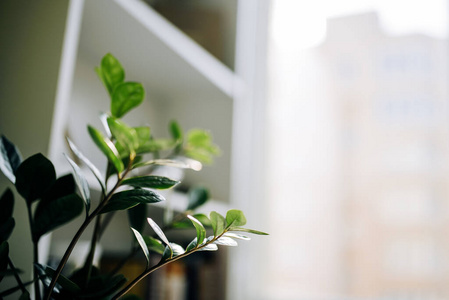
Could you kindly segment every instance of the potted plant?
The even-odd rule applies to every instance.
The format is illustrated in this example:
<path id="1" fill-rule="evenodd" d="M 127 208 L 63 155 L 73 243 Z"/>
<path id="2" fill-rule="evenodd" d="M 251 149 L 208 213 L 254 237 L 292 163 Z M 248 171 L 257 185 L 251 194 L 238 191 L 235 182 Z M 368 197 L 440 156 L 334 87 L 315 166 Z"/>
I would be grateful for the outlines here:
<path id="1" fill-rule="evenodd" d="M 20 299 L 30 299 L 28 288 L 33 287 L 35 299 L 119 299 L 129 292 L 138 282 L 156 270 L 198 251 L 216 251 L 219 245 L 237 246 L 236 239 L 249 240 L 245 233 L 266 235 L 260 231 L 244 228 L 246 219 L 242 211 L 233 209 L 226 212 L 224 216 L 214 210 L 207 216 L 193 211 L 208 200 L 208 191 L 202 188 L 191 191 L 188 207 L 169 223 L 161 226 L 147 216 L 147 205 L 165 200 L 158 190 L 172 188 L 180 182 L 169 178 L 152 174 L 155 167 L 162 166 L 199 170 L 202 162 L 209 162 L 220 152 L 207 131 L 196 129 L 185 135 L 178 123 L 174 121 L 169 124 L 171 139 L 158 139 L 153 136 L 149 127 L 130 127 L 121 118 L 142 103 L 145 93 L 142 83 L 125 81 L 124 68 L 113 55 L 107 54 L 103 58 L 99 67 L 95 69 L 110 97 L 110 112 L 100 115 L 105 131 L 88 126 L 89 135 L 107 159 L 105 175 L 68 139 L 71 153 L 65 155 L 74 173 L 57 178 L 52 162 L 39 153 L 23 160 L 19 151 L 13 143 L 4 136 L 0 137 L 0 168 L 26 203 L 33 246 L 34 275 L 32 281 L 24 282 L 9 255 L 10 251 L 8 241 L 15 224 L 13 216 L 14 194 L 9 187 L 0 198 L 0 281 L 6 276 L 14 276 L 18 286 L 0 292 L 0 298 L 16 292 L 21 294 Z M 140 275 L 127 279 L 121 274 L 105 273 L 92 264 L 97 244 L 115 211 L 127 210 L 132 235 L 136 238 L 134 250 L 141 250 L 146 260 Z M 39 261 L 38 245 L 44 235 L 73 220 L 83 214 L 83 221 L 60 260 L 56 269 L 52 268 Z M 90 247 L 83 266 L 66 275 L 61 274 L 75 246 L 86 229 L 91 226 L 93 230 Z M 171 242 L 164 233 L 165 228 L 177 228 L 185 226 L 187 221 L 197 233 L 187 245 L 181 245 Z M 81 167 L 81 163 L 93 173 L 101 188 L 101 196 L 95 208 L 92 204 L 89 184 Z M 153 236 L 142 234 L 145 224 L 149 225 L 154 232 Z M 150 257 L 155 252 L 160 258 L 156 264 L 151 264 Z M 188 160 L 179 160 L 185 156 Z M 208 237 L 208 227 L 211 233 Z"/>

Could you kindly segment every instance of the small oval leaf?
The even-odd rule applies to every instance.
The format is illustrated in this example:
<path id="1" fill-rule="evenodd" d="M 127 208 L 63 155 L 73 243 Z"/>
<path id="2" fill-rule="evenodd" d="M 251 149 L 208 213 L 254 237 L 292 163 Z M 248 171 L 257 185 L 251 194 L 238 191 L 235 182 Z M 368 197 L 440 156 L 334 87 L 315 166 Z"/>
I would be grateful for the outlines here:
<path id="1" fill-rule="evenodd" d="M 135 82 L 123 82 L 115 87 L 112 95 L 111 106 L 111 112 L 114 117 L 120 118 L 132 109 L 137 106 L 141 104 L 144 99 L 145 93 L 143 86 L 139 83 Z"/>
<path id="2" fill-rule="evenodd" d="M 213 242 L 215 244 L 229 246 L 238 246 L 238 243 L 234 240 L 232 238 L 223 236 Z"/>
<path id="3" fill-rule="evenodd" d="M 226 218 L 227 226 L 242 226 L 246 224 L 246 219 L 242 211 L 234 209 L 233 210 L 229 210 L 226 215 Z"/>
<path id="4" fill-rule="evenodd" d="M 170 243 L 160 227 L 159 227 L 155 221 L 150 218 L 147 218 L 147 220 L 149 224 L 152 228 L 154 231 L 165 244 L 170 247 Z"/>
<path id="5" fill-rule="evenodd" d="M 188 215 L 186 216 L 190 219 L 194 226 L 196 230 L 197 234 L 197 244 L 200 245 L 202 244 L 206 236 L 206 231 L 203 225 L 197 219 L 190 215 Z"/>
<path id="6" fill-rule="evenodd" d="M 88 130 L 91 137 L 95 143 L 103 153 L 114 166 L 117 172 L 120 173 L 124 170 L 124 166 L 119 154 L 115 146 L 110 139 L 104 137 L 102 133 L 93 127 L 88 125 Z"/>
<path id="7" fill-rule="evenodd" d="M 213 210 L 210 214 L 210 218 L 212 226 L 214 233 L 215 236 L 218 236 L 223 233 L 225 229 L 227 226 L 226 219 L 220 214 L 214 211 Z"/>
<path id="8" fill-rule="evenodd" d="M 64 153 L 64 155 L 73 169 L 74 170 L 75 178 L 76 183 L 83 199 L 85 204 L 86 211 L 86 215 L 88 214 L 90 207 L 90 191 L 88 183 L 81 170 L 77 164 Z"/>
<path id="9" fill-rule="evenodd" d="M 129 209 L 141 203 L 156 203 L 165 200 L 161 195 L 157 193 L 150 190 L 142 189 L 133 189 L 135 190 L 130 190 L 119 192 L 114 194 L 109 201 L 101 211 L 101 213 L 104 213 L 112 211 Z"/>
<path id="10" fill-rule="evenodd" d="M 146 269 L 148 269 L 150 261 L 150 256 L 148 248 L 143 238 L 139 232 L 138 231 L 131 227 L 132 230 L 143 252 L 146 258 L 147 262 Z"/>
<path id="11" fill-rule="evenodd" d="M 193 187 L 189 192 L 188 197 L 188 201 L 189 199 L 187 210 L 194 210 L 204 204 L 209 200 L 209 190 L 203 187 Z"/>
<path id="12" fill-rule="evenodd" d="M 172 180 L 166 177 L 160 176 L 142 176 L 140 177 L 135 177 L 127 179 L 124 180 L 122 184 L 131 186 L 135 187 L 144 188 L 165 189 L 170 188 L 179 183 L 179 181 Z"/>

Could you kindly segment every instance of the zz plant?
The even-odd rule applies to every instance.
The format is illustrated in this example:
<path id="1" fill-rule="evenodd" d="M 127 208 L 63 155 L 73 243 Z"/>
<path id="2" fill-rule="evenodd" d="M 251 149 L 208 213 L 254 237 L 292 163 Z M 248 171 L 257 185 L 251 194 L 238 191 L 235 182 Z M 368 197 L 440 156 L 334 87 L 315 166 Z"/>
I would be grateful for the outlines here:
<path id="1" fill-rule="evenodd" d="M 172 188 L 180 182 L 165 177 L 152 175 L 155 167 L 166 166 L 197 170 L 201 169 L 201 162 L 210 163 L 219 152 L 207 130 L 193 129 L 185 135 L 178 122 L 170 122 L 169 127 L 171 139 L 158 139 L 153 136 L 149 127 L 131 127 L 122 120 L 123 116 L 140 105 L 144 99 L 145 91 L 141 83 L 125 81 L 125 72 L 119 61 L 108 53 L 95 70 L 110 96 L 110 112 L 101 115 L 104 132 L 88 125 L 88 132 L 93 141 L 108 160 L 104 177 L 98 168 L 68 139 L 72 155 L 65 155 L 74 173 L 57 178 L 53 164 L 43 154 L 36 154 L 24 160 L 15 145 L 3 135 L 0 139 L 0 169 L 15 187 L 26 203 L 33 247 L 34 275 L 32 281 L 24 282 L 9 255 L 10 251 L 8 241 L 15 224 L 13 216 L 14 194 L 9 187 L 0 198 L 0 281 L 6 276 L 14 276 L 17 286 L 0 292 L 0 298 L 15 293 L 20 293 L 20 299 L 29 299 L 28 286 L 34 286 L 35 299 L 119 299 L 129 292 L 138 282 L 161 267 L 199 251 L 216 251 L 218 245 L 237 246 L 236 239 L 250 240 L 244 233 L 263 235 L 267 233 L 245 228 L 246 219 L 242 211 L 233 209 L 228 211 L 224 216 L 213 210 L 209 216 L 193 212 L 208 200 L 208 191 L 199 187 L 190 191 L 188 207 L 168 224 L 161 227 L 152 219 L 147 217 L 147 205 L 165 200 L 158 190 Z M 117 272 L 105 273 L 93 266 L 95 248 L 115 212 L 127 210 L 131 230 L 136 240 L 131 255 L 141 249 L 146 259 L 141 275 L 129 280 Z M 84 219 L 55 270 L 38 260 L 38 244 L 42 237 L 56 228 L 69 222 L 84 213 Z M 90 248 L 83 267 L 64 277 L 62 272 L 77 242 L 89 226 L 93 226 Z M 196 230 L 196 237 L 185 247 L 169 241 L 163 231 L 186 227 L 187 222 Z M 92 207 L 89 184 L 79 164 L 83 164 L 93 173 L 101 188 L 101 197 L 96 207 Z M 143 231 L 146 221 L 154 232 L 154 236 L 144 235 Z M 158 264 L 151 265 L 150 255 L 160 255 Z M 206 228 L 211 228 L 212 235 L 208 236 Z M 180 161 L 179 157 L 189 158 Z M 144 169 L 146 175 L 141 175 Z"/>

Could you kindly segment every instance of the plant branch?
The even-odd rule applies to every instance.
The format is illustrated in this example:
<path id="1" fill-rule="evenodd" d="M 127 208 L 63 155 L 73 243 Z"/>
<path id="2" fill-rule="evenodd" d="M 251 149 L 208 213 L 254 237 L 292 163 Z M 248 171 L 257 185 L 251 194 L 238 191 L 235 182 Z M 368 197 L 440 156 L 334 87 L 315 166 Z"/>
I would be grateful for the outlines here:
<path id="1" fill-rule="evenodd" d="M 35 297 L 37 300 L 41 300 L 40 285 L 39 280 L 37 280 L 39 275 L 38 274 L 37 270 L 34 265 L 34 264 L 38 263 L 39 256 L 38 251 L 38 239 L 36 239 L 33 233 L 34 224 L 32 214 L 32 209 L 31 204 L 27 199 L 27 210 L 29 222 L 33 245 L 33 278 L 35 281 L 34 285 Z"/>
<path id="2" fill-rule="evenodd" d="M 17 282 L 19 287 L 22 291 L 23 293 L 27 292 L 27 291 L 20 277 L 17 272 L 17 270 L 14 265 L 10 257 L 8 257 L 8 263 L 11 269 L 13 270 L 14 276 Z"/>

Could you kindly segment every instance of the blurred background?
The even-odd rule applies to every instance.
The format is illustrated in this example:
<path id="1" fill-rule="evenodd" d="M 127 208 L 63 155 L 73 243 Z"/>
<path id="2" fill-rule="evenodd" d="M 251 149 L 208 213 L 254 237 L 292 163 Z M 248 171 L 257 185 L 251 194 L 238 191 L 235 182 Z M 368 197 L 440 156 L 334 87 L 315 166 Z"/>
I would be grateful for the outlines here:
<path id="1" fill-rule="evenodd" d="M 146 299 L 322 300 L 345 299 L 378 300 L 449 300 L 449 123 L 448 56 L 449 2 L 445 0 L 317 0 L 313 1 L 283 0 L 155 0 L 149 1 L 101 0 L 43 1 L 5 0 L 0 5 L 0 131 L 17 144 L 25 157 L 39 151 L 53 158 L 60 174 L 70 170 L 60 153 L 68 151 L 63 138 L 67 134 L 94 161 L 102 157 L 91 144 L 84 129 L 86 123 L 97 124 L 98 112 L 107 109 L 107 98 L 93 70 L 105 53 L 113 52 L 127 69 L 127 78 L 143 82 L 149 96 L 143 110 L 128 120 L 155 125 L 158 136 L 166 135 L 166 123 L 174 117 L 185 128 L 209 128 L 224 154 L 199 174 L 185 173 L 185 185 L 189 186 L 199 182 L 210 188 L 214 199 L 208 208 L 223 212 L 229 208 L 243 209 L 249 221 L 249 227 L 271 233 L 268 237 L 255 237 L 236 248 L 228 249 L 169 268 L 142 288 Z M 107 263 L 122 255 L 131 237 L 120 218 L 112 234 L 105 237 L 102 249 Z M 59 248 L 67 244 L 66 237 L 75 229 L 68 227 L 56 231 L 44 246 L 48 257 L 57 259 Z M 30 236 L 26 224 L 18 224 L 11 245 L 24 245 L 23 236 Z M 25 264 L 29 260 L 26 246 L 13 254 Z M 21 202 L 16 205 L 15 219 L 21 219 Z M 2 176 L 0 186 L 3 190 L 8 184 Z M 186 285 L 194 285 L 197 292 L 193 294 Z M 173 201 L 183 197 L 179 190 Z"/>

